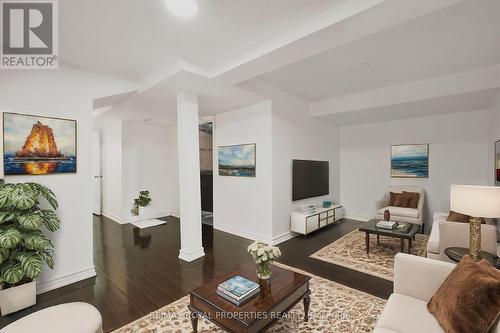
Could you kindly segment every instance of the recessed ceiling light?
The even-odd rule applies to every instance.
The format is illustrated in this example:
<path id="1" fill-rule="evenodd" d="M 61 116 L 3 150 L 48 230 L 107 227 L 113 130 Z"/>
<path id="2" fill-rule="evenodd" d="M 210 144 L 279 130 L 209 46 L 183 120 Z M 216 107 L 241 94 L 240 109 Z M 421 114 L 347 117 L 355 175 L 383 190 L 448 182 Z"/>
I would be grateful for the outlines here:
<path id="1" fill-rule="evenodd" d="M 198 5 L 196 0 L 165 0 L 165 3 L 168 10 L 177 16 L 182 17 L 190 17 L 195 16 L 198 10 Z"/>

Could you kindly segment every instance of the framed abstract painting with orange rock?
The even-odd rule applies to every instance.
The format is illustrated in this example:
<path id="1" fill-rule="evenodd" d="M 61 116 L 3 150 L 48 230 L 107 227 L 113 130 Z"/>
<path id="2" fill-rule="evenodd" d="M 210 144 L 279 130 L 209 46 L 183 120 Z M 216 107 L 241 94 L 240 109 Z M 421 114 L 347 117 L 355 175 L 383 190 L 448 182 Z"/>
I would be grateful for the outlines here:
<path id="1" fill-rule="evenodd" d="M 77 167 L 77 131 L 76 120 L 63 119 L 13 113 L 3 113 L 3 143 L 4 165 L 4 175 L 39 175 L 63 173 L 76 173 Z"/>
<path id="2" fill-rule="evenodd" d="M 494 169 L 495 175 L 495 184 L 498 186 L 500 186 L 500 140 L 495 142 L 495 154 L 494 158 L 495 162 L 495 171 Z"/>

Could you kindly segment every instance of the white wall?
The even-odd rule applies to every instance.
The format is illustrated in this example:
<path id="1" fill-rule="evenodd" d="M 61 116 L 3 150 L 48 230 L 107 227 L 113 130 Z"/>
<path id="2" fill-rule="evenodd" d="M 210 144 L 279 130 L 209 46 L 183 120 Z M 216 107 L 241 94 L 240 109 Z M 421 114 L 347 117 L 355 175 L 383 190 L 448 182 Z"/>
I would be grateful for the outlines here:
<path id="1" fill-rule="evenodd" d="M 147 209 L 147 217 L 160 217 L 170 215 L 178 215 L 179 208 L 178 189 L 177 144 L 176 127 L 140 122 L 120 121 L 101 129 L 102 135 L 102 144 L 103 194 L 103 214 L 120 223 L 128 223 L 133 217 L 131 210 L 133 202 L 141 190 L 149 190 L 152 200 L 150 205 Z"/>
<path id="2" fill-rule="evenodd" d="M 39 292 L 47 291 L 95 275 L 93 263 L 92 234 L 93 227 L 92 210 L 91 142 L 92 124 L 92 99 L 96 87 L 94 77 L 83 72 L 69 69 L 63 67 L 56 71 L 47 70 L 35 71 L 2 71 L 0 78 L 0 112 L 13 112 L 73 119 L 77 120 L 77 174 L 57 174 L 37 176 L 5 176 L 5 182 L 36 182 L 46 185 L 54 191 L 59 202 L 57 213 L 61 221 L 61 229 L 54 233 L 46 233 L 53 242 L 55 247 L 54 257 L 56 265 L 52 271 L 46 267 L 37 282 Z"/>
<path id="3" fill-rule="evenodd" d="M 290 213 L 299 209 L 300 205 L 308 204 L 321 205 L 323 200 L 328 198 L 340 202 L 340 182 L 339 177 L 340 173 L 339 156 L 339 128 L 310 117 L 308 104 L 300 100 L 285 96 L 276 96 L 273 100 L 272 125 L 273 157 L 273 239 L 275 243 L 291 238 L 290 225 Z M 292 159 L 325 160 L 330 162 L 329 195 L 296 201 L 292 201 Z"/>
<path id="4" fill-rule="evenodd" d="M 393 184 L 413 184 L 422 186 L 426 189 L 427 199 L 426 230 L 430 230 L 432 212 L 448 210 L 449 206 L 449 192 L 451 184 L 487 184 L 489 179 L 487 164 L 491 161 L 488 157 L 488 125 L 490 114 L 488 110 L 442 115 L 363 125 L 342 127 L 340 131 L 341 143 L 340 153 L 341 169 L 341 201 L 352 218 L 369 218 L 375 215 L 375 201 L 382 197 L 385 186 Z M 429 179 L 399 179 L 390 177 L 390 144 L 430 143 L 429 174 Z"/>
<path id="5" fill-rule="evenodd" d="M 267 242 L 272 242 L 272 236 L 272 143 L 271 135 L 272 127 L 272 102 L 268 101 L 244 108 L 216 115 L 214 140 L 215 147 L 229 145 L 256 143 L 256 177 L 240 177 L 218 176 L 217 158 L 214 158 L 214 228 L 251 239 Z M 216 148 L 214 154 L 218 153 Z"/>

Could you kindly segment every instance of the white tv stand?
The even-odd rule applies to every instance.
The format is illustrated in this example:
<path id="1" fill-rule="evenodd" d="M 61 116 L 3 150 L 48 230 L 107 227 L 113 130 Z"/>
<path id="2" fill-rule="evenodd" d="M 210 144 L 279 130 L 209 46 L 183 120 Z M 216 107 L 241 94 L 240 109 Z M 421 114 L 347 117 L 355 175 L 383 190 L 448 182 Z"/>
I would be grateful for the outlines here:
<path id="1" fill-rule="evenodd" d="M 305 213 L 298 211 L 291 213 L 291 231 L 302 234 L 306 235 L 314 231 L 336 222 L 344 217 L 344 210 L 343 206 L 339 205 L 333 205 L 329 208 L 317 207 L 316 208 L 314 213 Z"/>

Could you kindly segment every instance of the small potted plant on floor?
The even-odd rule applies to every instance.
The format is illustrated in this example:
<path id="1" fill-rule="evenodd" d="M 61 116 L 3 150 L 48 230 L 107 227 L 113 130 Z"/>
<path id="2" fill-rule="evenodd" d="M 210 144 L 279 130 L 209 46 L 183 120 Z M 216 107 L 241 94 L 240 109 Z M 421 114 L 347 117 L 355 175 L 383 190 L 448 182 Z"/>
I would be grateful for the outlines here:
<path id="1" fill-rule="evenodd" d="M 142 217 L 143 217 L 148 214 L 147 213 L 147 212 L 144 208 L 150 205 L 151 200 L 150 196 L 150 192 L 146 190 L 142 191 L 140 191 L 138 198 L 134 199 L 134 202 L 133 207 L 131 211 L 133 215 L 137 216 L 138 215 Z"/>
<path id="2" fill-rule="evenodd" d="M 41 230 L 46 229 L 53 232 L 59 229 L 60 223 L 55 211 L 59 205 L 53 192 L 45 186 L 35 183 L 20 183 L 16 184 L 6 183 L 1 179 L 0 184 L 0 281 L 1 285 L 0 296 L 0 309 L 2 316 L 36 304 L 36 284 L 35 280 L 40 274 L 45 264 L 52 269 L 54 265 L 52 243 Z M 41 198 L 45 198 L 51 208 L 43 209 L 39 207 Z"/>

